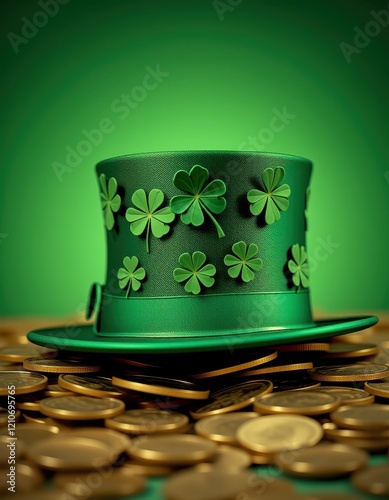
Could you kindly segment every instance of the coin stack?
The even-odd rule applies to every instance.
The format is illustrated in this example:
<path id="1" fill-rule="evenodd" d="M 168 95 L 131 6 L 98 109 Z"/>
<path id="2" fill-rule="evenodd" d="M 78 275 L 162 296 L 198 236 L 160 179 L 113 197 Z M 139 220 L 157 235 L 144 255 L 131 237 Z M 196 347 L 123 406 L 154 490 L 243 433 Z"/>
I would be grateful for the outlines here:
<path id="1" fill-rule="evenodd" d="M 107 354 L 101 357 L 86 353 L 49 350 L 24 342 L 0 347 L 0 496 L 41 500 L 132 497 L 144 491 L 148 498 L 176 500 L 278 499 L 284 494 L 292 498 L 323 498 L 311 482 L 313 493 L 309 496 L 302 494 L 294 477 L 319 481 L 345 478 L 351 498 L 363 498 L 364 493 L 389 497 L 388 451 L 389 439 L 389 340 L 378 330 L 363 337 L 363 332 L 317 342 L 293 343 L 264 348 L 204 353 L 152 354 Z M 14 387 L 16 414 L 16 493 L 10 492 L 7 481 L 10 432 L 8 415 L 10 387 Z M 154 481 L 154 477 L 163 477 L 164 481 Z"/>

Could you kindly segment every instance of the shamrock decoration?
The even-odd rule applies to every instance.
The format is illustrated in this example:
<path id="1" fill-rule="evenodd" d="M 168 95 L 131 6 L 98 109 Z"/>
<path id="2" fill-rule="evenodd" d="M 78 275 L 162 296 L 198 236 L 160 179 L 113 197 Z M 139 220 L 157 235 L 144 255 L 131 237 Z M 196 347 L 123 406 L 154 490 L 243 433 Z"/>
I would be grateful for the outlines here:
<path id="1" fill-rule="evenodd" d="M 259 258 L 254 258 L 258 251 L 257 244 L 251 243 L 247 249 L 246 242 L 240 241 L 233 244 L 232 249 L 235 255 L 227 254 L 224 259 L 225 266 L 229 266 L 228 273 L 230 277 L 237 278 L 240 274 L 242 280 L 246 283 L 254 279 L 254 271 L 259 271 L 262 267 L 262 260 Z"/>
<path id="2" fill-rule="evenodd" d="M 253 215 L 260 215 L 266 207 L 265 218 L 266 224 L 272 224 L 280 219 L 280 211 L 286 211 L 289 205 L 288 197 L 290 196 L 291 192 L 289 185 L 285 184 L 279 185 L 283 178 L 285 172 L 283 167 L 277 167 L 273 168 L 266 168 L 262 175 L 262 181 L 264 188 L 264 190 L 253 189 L 248 192 L 247 197 L 248 201 L 251 203 L 250 210 Z"/>
<path id="3" fill-rule="evenodd" d="M 288 261 L 288 267 L 289 271 L 293 274 L 292 279 L 293 283 L 297 288 L 297 292 L 299 292 L 301 286 L 305 288 L 309 287 L 309 266 L 307 260 L 307 253 L 304 246 L 300 246 L 298 243 L 293 245 L 291 250 L 293 259 Z"/>
<path id="4" fill-rule="evenodd" d="M 222 180 L 218 179 L 212 181 L 207 185 L 205 185 L 209 177 L 209 170 L 199 165 L 194 165 L 190 171 L 180 170 L 175 174 L 173 181 L 175 186 L 188 194 L 175 196 L 171 199 L 170 204 L 171 210 L 176 214 L 181 214 L 181 220 L 184 224 L 196 226 L 201 226 L 204 222 L 204 216 L 203 211 L 210 217 L 217 230 L 218 237 L 222 239 L 225 235 L 221 227 L 212 214 L 219 214 L 223 212 L 226 206 L 226 201 L 223 196 L 226 192 L 226 185 Z"/>
<path id="5" fill-rule="evenodd" d="M 101 199 L 102 207 L 104 214 L 104 219 L 105 225 L 108 230 L 112 230 L 115 222 L 113 213 L 118 211 L 120 207 L 121 203 L 121 197 L 117 193 L 117 180 L 113 177 L 110 178 L 107 185 L 106 177 L 103 172 L 99 177 L 101 188 Z"/>
<path id="6" fill-rule="evenodd" d="M 213 277 L 216 273 L 216 269 L 214 265 L 210 264 L 203 266 L 206 260 L 206 256 L 203 252 L 195 251 L 192 256 L 188 253 L 181 254 L 178 260 L 182 268 L 178 268 L 174 269 L 173 276 L 176 282 L 182 282 L 188 280 L 185 286 L 185 291 L 189 293 L 198 294 L 201 290 L 200 283 L 207 288 L 212 287 L 215 281 Z"/>
<path id="7" fill-rule="evenodd" d="M 133 194 L 131 199 L 136 208 L 131 207 L 127 209 L 126 214 L 127 221 L 131 222 L 130 229 L 133 234 L 139 236 L 146 230 L 146 250 L 149 254 L 149 243 L 150 227 L 152 233 L 156 238 L 160 238 L 168 233 L 171 228 L 167 225 L 174 220 L 175 214 L 171 211 L 170 206 L 157 210 L 162 204 L 164 199 L 164 195 L 162 191 L 158 189 L 152 189 L 147 198 L 146 193 L 143 189 L 138 189 Z"/>
<path id="8" fill-rule="evenodd" d="M 130 257 L 126 256 L 123 261 L 124 268 L 119 268 L 117 275 L 117 277 L 119 280 L 119 286 L 122 290 L 127 287 L 126 299 L 128 297 L 130 290 L 138 291 L 141 286 L 140 282 L 145 278 L 146 274 L 145 269 L 142 267 L 137 268 L 139 262 L 138 258 L 134 256 Z"/>

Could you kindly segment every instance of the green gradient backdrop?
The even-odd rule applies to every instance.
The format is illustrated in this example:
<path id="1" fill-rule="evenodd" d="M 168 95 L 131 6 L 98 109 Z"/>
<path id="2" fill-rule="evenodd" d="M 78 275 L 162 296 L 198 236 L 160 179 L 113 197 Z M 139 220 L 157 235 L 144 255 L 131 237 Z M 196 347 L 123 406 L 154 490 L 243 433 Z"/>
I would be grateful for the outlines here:
<path id="1" fill-rule="evenodd" d="M 103 279 L 105 263 L 105 241 L 94 165 L 103 158 L 135 152 L 192 149 L 252 149 L 290 153 L 307 157 L 314 162 L 308 240 L 312 269 L 312 298 L 314 307 L 337 311 L 389 309 L 388 249 L 389 207 L 388 107 L 389 78 L 388 63 L 389 25 L 347 62 L 339 46 L 342 41 L 352 45 L 356 26 L 363 30 L 371 18 L 370 10 L 389 9 L 387 1 L 264 1 L 244 0 L 219 18 L 212 1 L 70 1 L 15 53 L 6 34 L 12 32 L 21 36 L 24 16 L 30 20 L 41 8 L 36 1 L 8 1 L 1 3 L 2 111 L 0 202 L 0 314 L 72 314 L 83 306 L 90 282 Z M 67 145 L 74 149 L 83 138 L 82 129 L 95 129 L 103 118 L 110 118 L 113 130 L 71 171 L 63 174 L 61 183 L 51 167 L 54 161 L 65 163 Z M 169 75 L 125 116 L 111 108 L 115 100 L 141 83 L 149 67 L 157 67 Z M 274 123 L 275 109 L 294 115 L 271 136 L 264 130 Z M 259 143 L 248 144 L 249 136 L 258 138 Z M 322 242 L 329 240 L 335 244 L 328 249 Z"/>

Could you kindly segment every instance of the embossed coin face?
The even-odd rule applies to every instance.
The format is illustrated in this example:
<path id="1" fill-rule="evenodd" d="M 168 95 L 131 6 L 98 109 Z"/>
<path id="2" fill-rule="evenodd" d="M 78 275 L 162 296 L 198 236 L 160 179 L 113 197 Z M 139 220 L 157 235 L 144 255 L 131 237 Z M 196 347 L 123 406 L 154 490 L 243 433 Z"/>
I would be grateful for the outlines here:
<path id="1" fill-rule="evenodd" d="M 202 437 L 194 435 L 176 434 L 168 435 L 142 436 L 133 440 L 127 452 L 132 457 L 145 462 L 166 465 L 173 465 L 180 466 L 196 464 L 212 459 L 216 454 L 218 448 L 216 444 Z"/>
<path id="2" fill-rule="evenodd" d="M 36 444 L 28 448 L 27 453 L 27 458 L 41 467 L 53 470 L 95 470 L 98 466 L 103 467 L 113 462 L 116 458 L 112 452 L 110 447 L 98 440 L 94 439 L 71 435 L 67 433 L 65 435 L 59 434 Z"/>
<path id="3" fill-rule="evenodd" d="M 58 379 L 59 386 L 72 392 L 97 397 L 103 397 L 122 398 L 124 399 L 127 393 L 112 384 L 111 379 L 107 377 L 97 376 L 93 377 L 85 376 L 79 376 L 71 374 L 61 374 Z"/>
<path id="4" fill-rule="evenodd" d="M 275 459 L 275 464 L 283 471 L 294 476 L 308 478 L 329 478 L 342 476 L 363 468 L 368 463 L 369 455 L 366 451 L 342 444 L 325 443 L 321 443 L 313 447 L 299 450 L 295 450 L 286 461 L 282 453 L 277 455 Z"/>
<path id="5" fill-rule="evenodd" d="M 342 404 L 346 405 L 350 405 L 369 404 L 374 402 L 374 396 L 373 396 L 365 391 L 360 389 L 346 387 L 336 386 L 323 386 L 323 385 L 313 389 L 316 391 L 334 394 L 340 399 Z"/>
<path id="6" fill-rule="evenodd" d="M 380 404 L 369 404 L 371 405 L 355 406 L 343 406 L 330 413 L 331 420 L 340 426 L 352 429 L 368 429 L 372 430 L 387 429 L 389 428 L 389 406 Z"/>
<path id="7" fill-rule="evenodd" d="M 114 376 L 112 378 L 113 385 L 123 388 L 138 391 L 145 393 L 179 398 L 200 400 L 205 399 L 209 396 L 209 390 L 190 382 L 162 377 L 143 375 L 130 375 L 126 376 L 122 375 L 120 377 Z"/>
<path id="8" fill-rule="evenodd" d="M 329 366 L 321 366 L 313 368 L 308 371 L 309 376 L 314 380 L 323 381 L 339 382 L 348 381 L 363 381 L 384 379 L 389 376 L 389 366 L 381 364 L 364 364 L 360 364 Z"/>
<path id="9" fill-rule="evenodd" d="M 34 357 L 35 358 L 29 358 L 24 360 L 23 365 L 27 370 L 49 373 L 92 373 L 101 371 L 101 366 L 97 365 L 88 365 L 82 361 L 72 360 L 50 359 Z"/>
<path id="10" fill-rule="evenodd" d="M 111 471 L 109 475 L 99 474 L 99 486 L 94 488 L 89 486 L 91 480 L 90 478 L 91 474 L 74 472 L 72 473 L 59 473 L 54 476 L 54 484 L 68 493 L 80 498 L 90 498 L 103 497 L 105 498 L 120 497 L 137 494 L 145 489 L 146 485 L 146 481 L 144 477 L 140 476 L 135 476 L 129 469 L 122 468 Z"/>
<path id="11" fill-rule="evenodd" d="M 54 397 L 43 399 L 40 404 L 40 412 L 50 417 L 67 420 L 90 420 L 110 418 L 119 415 L 125 411 L 125 406 L 123 402 L 119 400 L 110 398 L 96 398 L 85 396 L 67 396 L 59 398 Z"/>
<path id="12" fill-rule="evenodd" d="M 221 443 L 237 444 L 236 433 L 240 425 L 252 418 L 258 417 L 258 414 L 254 412 L 234 412 L 225 414 L 208 416 L 196 422 L 194 428 L 196 433 L 213 441 Z"/>
<path id="13" fill-rule="evenodd" d="M 317 392 L 310 390 L 302 391 L 290 391 L 280 392 L 257 396 L 254 402 L 254 408 L 256 412 L 263 414 L 283 413 L 307 415 L 319 415 L 331 411 L 340 406 L 340 400 L 337 396 L 330 393 L 322 392 Z"/>
<path id="14" fill-rule="evenodd" d="M 319 442 L 323 436 L 323 430 L 321 425 L 316 421 L 310 417 L 299 415 L 266 415 L 248 421 L 240 426 L 237 432 L 237 440 L 244 448 L 253 452 L 265 453 L 269 454 L 287 450 L 290 451 L 305 447 L 313 446 Z"/>
<path id="15" fill-rule="evenodd" d="M 358 489 L 366 493 L 384 498 L 389 498 L 389 480 L 388 467 L 387 463 L 382 465 L 378 465 L 353 473 L 351 480 L 353 485 Z"/>
<path id="16" fill-rule="evenodd" d="M 389 378 L 382 380 L 378 382 L 366 382 L 364 386 L 365 391 L 373 395 L 384 398 L 389 398 Z"/>
<path id="17" fill-rule="evenodd" d="M 212 394 L 208 401 L 193 408 L 190 412 L 191 416 L 195 419 L 203 418 L 207 416 L 225 413 L 227 413 L 244 408 L 252 404 L 256 396 L 260 394 L 265 394 L 271 391 L 273 386 L 271 381 L 266 380 L 257 380 L 253 381 L 249 381 L 238 384 Z"/>
<path id="18" fill-rule="evenodd" d="M 41 374 L 17 371 L 4 371 L 0 373 L 0 396 L 4 396 L 10 393 L 9 387 L 14 387 L 15 394 L 25 394 L 39 391 L 43 389 L 47 386 L 48 381 L 47 377 Z"/>
<path id="19" fill-rule="evenodd" d="M 167 410 L 149 409 L 131 409 L 118 416 L 111 419 L 107 419 L 105 422 L 106 427 L 131 434 L 148 434 L 166 432 L 171 432 L 183 430 L 187 427 L 189 420 L 186 415 L 176 412 Z"/>

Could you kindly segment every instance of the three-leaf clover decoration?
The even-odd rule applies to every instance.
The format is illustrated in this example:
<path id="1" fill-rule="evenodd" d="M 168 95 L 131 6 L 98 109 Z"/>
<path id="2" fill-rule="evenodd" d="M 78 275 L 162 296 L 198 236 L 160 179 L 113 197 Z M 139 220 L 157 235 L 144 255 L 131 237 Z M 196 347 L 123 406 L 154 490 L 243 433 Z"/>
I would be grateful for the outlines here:
<path id="1" fill-rule="evenodd" d="M 288 268 L 292 275 L 292 279 L 293 283 L 297 288 L 297 292 L 299 292 L 301 286 L 305 288 L 309 287 L 309 266 L 307 260 L 307 253 L 304 246 L 301 246 L 297 243 L 292 246 L 291 251 L 293 259 L 288 261 Z"/>
<path id="2" fill-rule="evenodd" d="M 175 281 L 180 283 L 186 281 L 185 287 L 185 291 L 196 295 L 200 293 L 201 290 L 200 283 L 204 286 L 208 288 L 212 287 L 215 281 L 213 277 L 216 273 L 216 267 L 212 264 L 204 264 L 206 260 L 206 256 L 203 252 L 195 251 L 192 255 L 185 253 L 181 254 L 178 260 L 182 268 L 178 268 L 174 269 L 173 274 Z"/>
<path id="3" fill-rule="evenodd" d="M 108 230 L 112 230 L 115 222 L 113 213 L 117 212 L 121 205 L 121 197 L 117 193 L 117 186 L 118 188 L 117 180 L 113 177 L 110 178 L 107 183 L 106 175 L 103 172 L 99 177 L 100 184 L 101 188 L 101 201 L 102 207 L 104 214 L 104 221 L 105 225 Z"/>
<path id="4" fill-rule="evenodd" d="M 149 254 L 149 247 L 150 227 L 152 233 L 156 238 L 160 238 L 168 233 L 170 229 L 169 224 L 174 220 L 175 216 L 170 207 L 160 208 L 164 200 L 164 195 L 162 191 L 158 189 L 152 189 L 147 197 L 144 189 L 138 189 L 133 194 L 131 199 L 136 208 L 131 207 L 127 209 L 126 214 L 127 221 L 131 222 L 130 229 L 134 235 L 139 236 L 146 230 L 146 250 Z"/>
<path id="5" fill-rule="evenodd" d="M 233 244 L 232 249 L 235 255 L 227 254 L 224 259 L 225 265 L 229 267 L 228 272 L 229 276 L 236 279 L 240 274 L 242 280 L 246 283 L 254 279 L 254 271 L 259 271 L 262 267 L 262 261 L 259 257 L 254 257 L 258 252 L 258 246 L 252 242 L 247 248 L 246 242 L 240 241 Z"/>
<path id="6" fill-rule="evenodd" d="M 289 203 L 288 197 L 290 196 L 291 192 L 289 185 L 285 184 L 280 185 L 285 173 L 283 166 L 274 168 L 266 168 L 262 174 L 262 178 L 263 190 L 253 189 L 248 192 L 247 197 L 248 201 L 251 203 L 250 210 L 253 215 L 260 215 L 266 207 L 265 216 L 266 224 L 272 224 L 280 219 L 280 211 L 285 211 L 288 209 Z"/>
<path id="7" fill-rule="evenodd" d="M 124 267 L 118 269 L 117 277 L 119 280 L 119 288 L 124 289 L 127 287 L 126 299 L 128 297 L 130 290 L 138 291 L 141 286 L 141 281 L 145 278 L 146 274 L 144 267 L 138 267 L 139 260 L 136 256 L 130 257 L 126 256 L 123 260 Z"/>
<path id="8" fill-rule="evenodd" d="M 212 214 L 219 214 L 223 212 L 226 206 L 226 201 L 223 196 L 226 192 L 226 185 L 221 179 L 215 179 L 206 185 L 209 175 L 209 170 L 199 165 L 194 165 L 190 171 L 180 170 L 175 174 L 173 181 L 176 187 L 188 194 L 174 196 L 170 201 L 171 210 L 175 213 L 180 215 L 181 220 L 184 224 L 196 226 L 201 226 L 204 222 L 204 212 L 208 215 L 216 227 L 219 239 L 225 236 L 225 235 L 220 225 Z"/>

